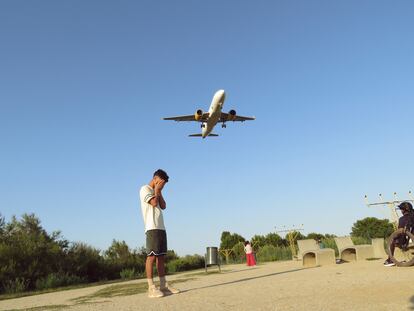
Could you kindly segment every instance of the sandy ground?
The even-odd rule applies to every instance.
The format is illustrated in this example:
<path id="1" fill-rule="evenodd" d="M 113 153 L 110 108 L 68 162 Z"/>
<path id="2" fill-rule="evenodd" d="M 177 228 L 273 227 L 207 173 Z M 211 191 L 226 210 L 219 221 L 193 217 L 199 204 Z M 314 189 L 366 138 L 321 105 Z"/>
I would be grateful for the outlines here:
<path id="1" fill-rule="evenodd" d="M 397 310 L 414 310 L 414 268 L 382 267 L 382 260 L 374 260 L 303 269 L 301 262 L 294 261 L 267 263 L 254 268 L 249 268 L 243 265 L 224 266 L 225 271 L 220 274 L 194 275 L 190 273 L 171 276 L 169 280 L 173 284 L 175 279 L 191 277 L 187 282 L 176 283 L 176 287 L 181 289 L 182 293 L 157 299 L 149 299 L 146 293 L 96 299 L 92 302 L 76 304 L 72 299 L 92 294 L 111 285 L 105 285 L 0 301 L 0 310 L 36 308 L 32 310 L 51 310 L 50 305 L 68 305 L 56 308 L 60 310 L 189 310 L 195 311 L 210 310 L 269 310 L 280 311 L 291 310 L 298 311 L 325 310 L 329 311 L 342 310 L 386 311 Z M 146 280 L 138 280 L 117 284 L 120 285 L 134 285 Z M 209 271 L 218 270 L 212 266 Z"/>

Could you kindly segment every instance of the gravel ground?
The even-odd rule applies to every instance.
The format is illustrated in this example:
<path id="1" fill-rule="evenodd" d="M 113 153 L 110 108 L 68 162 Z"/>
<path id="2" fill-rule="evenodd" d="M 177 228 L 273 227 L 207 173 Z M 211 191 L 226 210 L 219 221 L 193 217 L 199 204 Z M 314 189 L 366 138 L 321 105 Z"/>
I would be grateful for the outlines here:
<path id="1" fill-rule="evenodd" d="M 175 287 L 181 289 L 182 293 L 157 299 L 149 299 L 146 293 L 136 293 L 136 288 L 145 286 L 145 280 L 140 280 L 115 284 L 123 288 L 117 297 L 95 297 L 84 300 L 79 298 L 91 295 L 112 285 L 105 285 L 57 292 L 15 299 L 0 301 L 0 310 L 24 309 L 41 310 L 188 310 L 194 311 L 211 310 L 249 310 L 306 311 L 319 310 L 334 311 L 338 310 L 369 311 L 414 310 L 414 268 L 382 267 L 382 260 L 374 260 L 303 269 L 301 262 L 293 261 L 268 263 L 252 268 L 241 265 L 225 266 L 223 273 L 213 273 L 206 275 L 192 272 L 169 277 L 170 283 L 176 282 Z M 212 267 L 209 271 L 218 270 Z"/>

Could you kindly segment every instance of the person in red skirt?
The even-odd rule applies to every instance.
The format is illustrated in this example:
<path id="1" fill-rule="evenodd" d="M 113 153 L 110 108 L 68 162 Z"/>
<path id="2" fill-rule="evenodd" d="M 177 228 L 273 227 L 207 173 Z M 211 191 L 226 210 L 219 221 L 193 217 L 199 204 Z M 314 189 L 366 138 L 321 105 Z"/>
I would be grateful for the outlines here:
<path id="1" fill-rule="evenodd" d="M 245 241 L 244 246 L 244 250 L 246 254 L 246 258 L 247 266 L 256 266 L 256 262 L 254 256 L 252 247 L 249 241 Z"/>

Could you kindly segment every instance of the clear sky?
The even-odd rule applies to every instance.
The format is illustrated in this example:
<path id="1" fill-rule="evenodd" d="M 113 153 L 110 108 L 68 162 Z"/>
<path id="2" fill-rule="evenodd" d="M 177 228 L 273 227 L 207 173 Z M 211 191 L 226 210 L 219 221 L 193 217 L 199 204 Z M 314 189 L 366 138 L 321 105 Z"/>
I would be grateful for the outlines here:
<path id="1" fill-rule="evenodd" d="M 157 168 L 164 168 L 171 178 L 164 191 L 168 207 L 164 214 L 170 248 L 182 255 L 196 253 L 203 254 L 206 246 L 218 246 L 222 230 L 240 233 L 245 238 L 274 231 L 276 227 L 304 224 L 305 232 L 348 234 L 355 220 L 370 216 L 383 218 L 388 214 L 379 208 L 367 208 L 364 204 L 364 193 L 375 200 L 380 192 L 389 200 L 395 190 L 403 199 L 413 187 L 414 53 L 414 1 L 56 1 L 0 1 L 0 212 L 8 221 L 13 214 L 35 213 L 48 231 L 60 230 L 69 241 L 82 241 L 105 250 L 113 239 L 124 240 L 133 248 L 145 245 L 144 232 L 138 196 L 139 187 L 148 182 Z M 256 116 L 257 120 L 215 129 L 221 137 L 208 139 L 188 138 L 188 134 L 201 132 L 198 124 L 161 121 L 162 117 L 194 113 L 196 109 L 208 110 L 214 91 L 225 88 L 227 95 L 224 110 L 235 109 L 239 115 Z"/>

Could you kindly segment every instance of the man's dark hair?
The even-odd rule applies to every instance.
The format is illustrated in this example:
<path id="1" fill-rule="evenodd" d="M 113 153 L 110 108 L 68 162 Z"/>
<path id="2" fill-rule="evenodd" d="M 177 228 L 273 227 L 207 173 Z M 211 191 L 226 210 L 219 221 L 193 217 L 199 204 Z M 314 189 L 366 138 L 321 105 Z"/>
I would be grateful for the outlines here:
<path id="1" fill-rule="evenodd" d="M 398 206 L 401 211 L 411 212 L 410 213 L 414 210 L 413 209 L 412 204 L 408 202 L 403 202 Z"/>
<path id="2" fill-rule="evenodd" d="M 165 171 L 161 169 L 158 169 L 158 170 L 154 172 L 154 177 L 157 176 L 162 179 L 166 182 L 168 182 L 169 178 L 169 177 Z"/>

